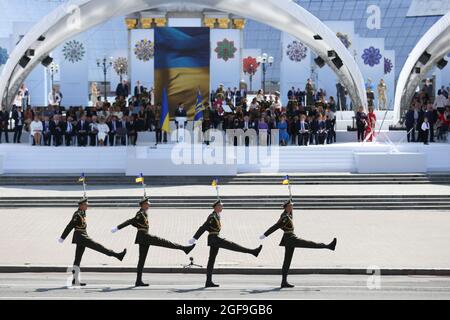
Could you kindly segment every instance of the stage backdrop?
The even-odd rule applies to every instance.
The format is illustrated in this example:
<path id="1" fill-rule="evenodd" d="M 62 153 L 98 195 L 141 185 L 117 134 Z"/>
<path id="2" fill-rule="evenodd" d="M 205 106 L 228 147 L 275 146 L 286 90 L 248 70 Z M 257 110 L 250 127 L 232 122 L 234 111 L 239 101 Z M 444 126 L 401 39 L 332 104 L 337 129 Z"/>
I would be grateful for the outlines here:
<path id="1" fill-rule="evenodd" d="M 210 28 L 205 28 L 182 27 L 178 28 L 155 28 L 155 99 L 157 104 L 161 104 L 162 100 L 163 89 L 166 88 L 169 96 L 170 115 L 173 119 L 178 103 L 184 103 L 190 119 L 194 118 L 198 89 L 202 93 L 204 100 L 208 99 L 210 88 Z"/>
<path id="2" fill-rule="evenodd" d="M 141 29 L 137 30 L 131 30 L 131 50 L 130 55 L 131 59 L 131 78 L 130 76 L 132 91 L 137 81 L 140 80 L 143 86 L 150 90 L 154 85 L 154 30 L 150 29 Z"/>

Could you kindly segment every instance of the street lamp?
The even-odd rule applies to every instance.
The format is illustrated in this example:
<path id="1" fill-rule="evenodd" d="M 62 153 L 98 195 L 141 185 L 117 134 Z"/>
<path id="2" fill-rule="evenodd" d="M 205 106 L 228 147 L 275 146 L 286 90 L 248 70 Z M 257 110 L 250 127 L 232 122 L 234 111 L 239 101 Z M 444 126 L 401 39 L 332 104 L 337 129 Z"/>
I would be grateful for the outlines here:
<path id="1" fill-rule="evenodd" d="M 262 66 L 263 76 L 263 88 L 264 94 L 266 91 L 266 76 L 267 68 L 272 66 L 274 62 L 274 58 L 273 56 L 269 56 L 267 53 L 263 53 L 263 55 L 257 57 L 257 62 L 259 66 Z"/>
<path id="2" fill-rule="evenodd" d="M 53 90 L 54 84 L 54 75 L 58 73 L 59 73 L 59 65 L 53 62 L 47 67 L 47 69 L 50 75 L 51 81 L 51 87 Z"/>
<path id="3" fill-rule="evenodd" d="M 97 66 L 102 69 L 104 76 L 104 102 L 108 101 L 107 100 L 107 72 L 113 65 L 113 59 L 112 57 L 108 59 L 105 57 L 102 59 L 97 59 Z"/>

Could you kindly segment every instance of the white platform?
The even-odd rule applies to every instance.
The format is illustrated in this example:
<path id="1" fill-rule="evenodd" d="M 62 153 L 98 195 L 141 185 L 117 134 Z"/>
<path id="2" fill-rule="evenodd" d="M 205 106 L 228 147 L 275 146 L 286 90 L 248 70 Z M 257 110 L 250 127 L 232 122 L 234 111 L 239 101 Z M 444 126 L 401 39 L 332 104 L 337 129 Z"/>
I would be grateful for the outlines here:
<path id="1" fill-rule="evenodd" d="M 408 173 L 412 172 L 417 173 L 426 173 L 426 157 L 424 153 L 394 153 L 373 152 L 369 153 L 355 153 L 355 163 L 358 173 L 362 174 L 367 173 L 389 173 L 393 171 L 397 173 Z"/>
<path id="2" fill-rule="evenodd" d="M 146 146 L 136 147 L 87 147 L 83 148 L 73 147 L 33 147 L 26 145 L 0 145 L 0 173 L 7 174 L 79 174 L 83 171 L 87 174 L 105 173 L 135 175 L 142 172 L 147 175 L 206 175 L 211 176 L 234 175 L 240 173 L 263 173 L 342 172 L 387 173 L 450 172 L 450 144 L 433 144 L 426 146 L 422 144 L 400 144 L 395 148 L 383 143 L 343 143 L 330 145 L 301 147 L 293 146 L 268 149 L 258 155 L 259 149 L 238 147 L 211 155 L 212 149 L 198 144 L 191 149 L 192 154 L 184 153 L 188 162 L 180 163 L 183 158 L 175 145 L 160 145 L 157 149 Z M 410 163 L 424 161 L 424 169 L 422 165 L 414 165 Z M 266 152 L 269 157 L 262 157 Z M 212 164 L 211 159 L 217 162 Z"/>

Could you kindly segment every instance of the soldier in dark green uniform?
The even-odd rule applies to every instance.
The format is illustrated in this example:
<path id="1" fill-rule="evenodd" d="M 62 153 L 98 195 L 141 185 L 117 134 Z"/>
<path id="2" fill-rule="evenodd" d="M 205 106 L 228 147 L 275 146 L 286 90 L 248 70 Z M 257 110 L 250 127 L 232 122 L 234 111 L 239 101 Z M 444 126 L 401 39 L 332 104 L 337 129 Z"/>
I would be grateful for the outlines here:
<path id="1" fill-rule="evenodd" d="M 220 214 L 223 209 L 223 203 L 219 200 L 213 204 L 214 212 L 209 215 L 206 221 L 199 229 L 189 243 L 194 244 L 207 230 L 209 233 L 208 240 L 208 244 L 210 247 L 210 251 L 207 269 L 207 278 L 205 287 L 219 287 L 219 285 L 214 284 L 212 280 L 212 275 L 215 261 L 220 248 L 226 249 L 237 252 L 252 254 L 257 258 L 262 248 L 262 245 L 255 249 L 248 249 L 219 237 L 221 229 L 221 219 Z"/>
<path id="2" fill-rule="evenodd" d="M 328 245 L 305 240 L 297 237 L 294 232 L 293 213 L 293 208 L 294 204 L 290 199 L 283 204 L 284 210 L 278 222 L 260 237 L 261 241 L 279 229 L 283 230 L 284 234 L 282 239 L 280 245 L 285 247 L 285 256 L 282 271 L 282 279 L 281 288 L 292 288 L 295 287 L 287 282 L 287 277 L 295 248 L 325 249 L 328 249 L 334 251 L 338 240 L 336 238 Z"/>
<path id="3" fill-rule="evenodd" d="M 135 217 L 112 229 L 113 234 L 126 227 L 131 225 L 137 229 L 137 233 L 135 243 L 139 245 L 139 260 L 137 268 L 137 274 L 136 287 L 147 287 L 148 285 L 142 281 L 142 274 L 148 252 L 151 245 L 171 249 L 181 250 L 185 252 L 185 254 L 189 254 L 196 245 L 187 246 L 183 246 L 149 234 L 149 224 L 147 212 L 151 205 L 148 197 L 144 196 L 144 198 L 139 202 L 140 208 Z"/>
<path id="4" fill-rule="evenodd" d="M 88 208 L 88 199 L 84 196 L 78 203 L 79 208 L 74 214 L 71 220 L 65 229 L 58 241 L 62 244 L 73 229 L 76 231 L 74 231 L 72 243 L 77 245 L 76 249 L 73 274 L 74 272 L 74 278 L 72 284 L 77 285 L 84 286 L 87 284 L 79 283 L 78 271 L 80 266 L 81 260 L 86 248 L 89 248 L 93 250 L 118 259 L 118 260 L 122 261 L 127 251 L 124 249 L 120 254 L 108 249 L 92 240 L 87 233 L 86 212 Z"/>

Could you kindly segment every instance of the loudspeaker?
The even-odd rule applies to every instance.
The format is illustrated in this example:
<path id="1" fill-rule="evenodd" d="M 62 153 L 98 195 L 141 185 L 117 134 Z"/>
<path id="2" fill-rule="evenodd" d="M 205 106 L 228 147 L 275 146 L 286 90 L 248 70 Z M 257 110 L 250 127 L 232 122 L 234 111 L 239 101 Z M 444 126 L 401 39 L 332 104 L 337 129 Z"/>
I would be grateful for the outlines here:
<path id="1" fill-rule="evenodd" d="M 442 70 L 443 69 L 447 66 L 448 62 L 447 60 L 443 59 L 441 59 L 441 60 L 437 62 L 437 67 Z"/>
<path id="2" fill-rule="evenodd" d="M 29 57 L 31 57 L 35 55 L 35 50 L 33 49 L 28 49 L 25 54 L 26 55 Z"/>
<path id="3" fill-rule="evenodd" d="M 49 56 L 45 57 L 42 61 L 43 62 L 41 62 L 44 67 L 48 67 L 53 61 L 53 58 Z"/>
<path id="4" fill-rule="evenodd" d="M 315 60 L 314 58 L 315 63 L 321 68 L 325 66 L 325 62 L 319 55 Z"/>
<path id="5" fill-rule="evenodd" d="M 415 67 L 415 72 L 416 74 L 420 74 L 421 72 L 421 68 L 417 67 L 416 69 Z"/>
<path id="6" fill-rule="evenodd" d="M 319 35 L 314 35 L 314 39 L 317 40 L 323 40 L 323 38 Z"/>
<path id="7" fill-rule="evenodd" d="M 19 64 L 22 68 L 25 68 L 31 60 L 28 56 L 25 55 L 20 59 Z"/>
<path id="8" fill-rule="evenodd" d="M 425 51 L 421 56 L 418 61 L 424 65 L 426 65 L 429 61 L 431 58 L 431 54 L 429 54 L 429 53 Z"/>
<path id="9" fill-rule="evenodd" d="M 333 59 L 332 60 L 332 61 L 337 68 L 340 69 L 343 65 L 343 63 L 340 57 L 338 56 L 337 56 Z"/>
<path id="10" fill-rule="evenodd" d="M 45 36 L 41 35 L 38 39 L 38 41 L 42 41 L 41 42 L 45 40 L 47 38 Z"/>
<path id="11" fill-rule="evenodd" d="M 329 58 L 333 58 L 336 57 L 337 54 L 336 53 L 334 50 L 330 50 L 329 52 L 328 50 L 328 56 Z"/>

